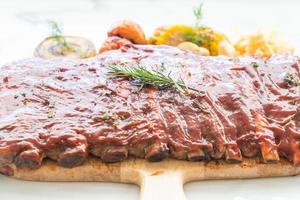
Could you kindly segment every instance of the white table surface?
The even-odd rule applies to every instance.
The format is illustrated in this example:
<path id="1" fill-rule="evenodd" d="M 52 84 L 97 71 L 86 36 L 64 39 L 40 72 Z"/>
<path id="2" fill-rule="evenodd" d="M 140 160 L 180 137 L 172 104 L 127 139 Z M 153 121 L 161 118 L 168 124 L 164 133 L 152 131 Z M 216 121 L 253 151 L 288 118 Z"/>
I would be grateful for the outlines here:
<path id="1" fill-rule="evenodd" d="M 15 60 L 30 57 L 37 44 L 50 33 L 48 21 L 54 20 L 62 24 L 64 33 L 70 35 L 79 35 L 91 39 L 98 48 L 105 37 L 107 29 L 116 21 L 124 19 L 130 19 L 140 23 L 149 36 L 158 25 L 180 23 L 193 24 L 192 8 L 200 2 L 196 0 L 63 0 L 0 0 L 0 65 Z M 253 32 L 259 30 L 274 30 L 282 32 L 296 48 L 298 53 L 300 48 L 300 1 L 294 0 L 205 0 L 205 9 L 204 22 L 223 31 L 234 38 L 239 34 Z M 40 183 L 19 181 L 0 176 L 0 200 L 60 200 L 69 199 L 73 200 L 112 199 L 133 200 L 138 198 L 139 190 L 137 186 L 126 184 L 98 183 Z M 300 178 L 296 177 L 278 178 L 246 180 L 212 181 L 194 182 L 184 186 L 187 198 L 191 200 L 201 199 L 218 200 L 295 200 L 300 198 Z"/>

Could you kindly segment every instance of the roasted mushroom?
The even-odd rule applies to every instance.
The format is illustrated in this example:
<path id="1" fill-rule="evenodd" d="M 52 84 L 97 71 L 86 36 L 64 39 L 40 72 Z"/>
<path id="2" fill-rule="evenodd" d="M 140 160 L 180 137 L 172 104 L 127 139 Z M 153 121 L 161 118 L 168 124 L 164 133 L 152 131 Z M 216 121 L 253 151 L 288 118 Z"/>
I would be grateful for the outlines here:
<path id="1" fill-rule="evenodd" d="M 51 59 L 59 57 L 77 58 L 82 59 L 92 57 L 96 55 L 96 51 L 95 47 L 91 41 L 82 37 L 72 36 L 50 36 L 52 37 L 48 37 L 38 45 L 36 49 L 34 54 L 36 57 L 40 57 L 46 59 Z"/>

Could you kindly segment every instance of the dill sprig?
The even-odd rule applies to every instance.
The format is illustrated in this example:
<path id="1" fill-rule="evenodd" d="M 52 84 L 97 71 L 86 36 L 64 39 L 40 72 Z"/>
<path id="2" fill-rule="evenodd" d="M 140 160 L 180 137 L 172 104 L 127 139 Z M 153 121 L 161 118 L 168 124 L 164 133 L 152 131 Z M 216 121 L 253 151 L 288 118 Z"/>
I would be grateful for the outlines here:
<path id="1" fill-rule="evenodd" d="M 51 35 L 54 36 L 61 36 L 62 34 L 62 29 L 60 25 L 58 23 L 54 21 L 51 21 L 49 22 L 51 26 Z"/>
<path id="2" fill-rule="evenodd" d="M 63 35 L 62 29 L 60 25 L 57 22 L 53 21 L 48 22 L 50 23 L 51 27 L 51 33 L 52 37 L 54 37 L 60 46 L 68 50 L 71 50 L 72 49 L 66 41 L 65 37 Z"/>
<path id="3" fill-rule="evenodd" d="M 203 1 L 202 3 L 198 5 L 198 6 L 194 8 L 193 12 L 196 19 L 195 27 L 200 27 L 203 16 L 203 4 L 204 6 Z"/>
<path id="4" fill-rule="evenodd" d="M 195 29 L 185 32 L 183 35 L 186 40 L 195 44 L 200 45 L 198 46 L 203 46 L 204 43 L 208 43 L 209 39 L 210 39 L 205 32 L 208 28 L 202 24 L 203 12 L 203 7 L 204 3 L 203 2 L 196 7 L 194 7 L 193 12 L 196 19 L 195 24 L 193 27 Z M 204 30 L 204 32 L 201 31 Z"/>
<path id="5" fill-rule="evenodd" d="M 187 86 L 183 79 L 179 78 L 181 79 L 176 80 L 171 77 L 171 72 L 170 72 L 166 75 L 161 71 L 149 70 L 142 66 L 134 67 L 123 66 L 117 65 L 111 65 L 110 67 L 109 65 L 110 72 L 109 70 L 108 75 L 119 77 L 129 78 L 135 80 L 137 84 L 138 85 L 139 85 L 141 89 L 146 85 L 150 85 L 155 86 L 159 88 L 173 88 L 182 93 L 186 93 L 188 89 L 189 90 L 198 91 L 198 90 Z"/>

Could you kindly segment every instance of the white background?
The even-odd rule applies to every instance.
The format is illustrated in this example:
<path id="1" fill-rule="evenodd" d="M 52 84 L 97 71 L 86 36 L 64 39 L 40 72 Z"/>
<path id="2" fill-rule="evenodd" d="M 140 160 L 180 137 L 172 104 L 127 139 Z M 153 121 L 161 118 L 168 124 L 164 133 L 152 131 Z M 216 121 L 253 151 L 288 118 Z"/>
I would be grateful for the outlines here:
<path id="1" fill-rule="evenodd" d="M 92 40 L 98 48 L 104 39 L 109 26 L 120 19 L 131 19 L 141 24 L 149 37 L 155 28 L 164 24 L 184 23 L 193 25 L 194 21 L 192 10 L 200 1 L 192 0 L 81 0 L 0 0 L 0 65 L 16 60 L 32 56 L 34 49 L 39 42 L 51 33 L 47 22 L 53 20 L 62 24 L 64 33 L 68 35 L 77 35 L 86 37 Z M 204 15 L 204 23 L 214 27 L 226 33 L 234 40 L 240 34 L 253 32 L 259 30 L 275 30 L 283 33 L 299 52 L 300 42 L 300 1 L 294 0 L 254 0 L 250 1 L 242 0 L 205 0 Z M 70 199 L 74 200 L 113 199 L 131 200 L 138 199 L 139 188 L 133 185 L 102 183 L 38 183 L 18 181 L 0 176 L 0 200 L 27 200 Z M 299 199 L 300 178 L 296 177 L 279 178 L 252 180 L 209 181 L 186 184 L 185 189 L 188 199 L 230 200 L 288 200 Z"/>
<path id="2" fill-rule="evenodd" d="M 130 19 L 140 23 L 146 32 L 148 37 L 151 35 L 156 27 L 166 24 L 183 23 L 190 24 L 194 24 L 193 7 L 199 4 L 203 0 L 41 0 L 0 0 L 0 64 L 25 57 L 31 57 L 34 49 L 41 40 L 50 34 L 50 28 L 47 21 L 53 20 L 58 22 L 63 25 L 64 34 L 85 36 L 93 41 L 98 49 L 106 35 L 108 28 L 116 21 L 124 19 Z M 226 33 L 233 38 L 242 33 L 250 33 L 259 30 L 274 30 L 282 32 L 296 47 L 300 47 L 300 1 L 294 0 L 204 0 L 205 4 L 204 11 L 204 23 L 214 27 Z"/>

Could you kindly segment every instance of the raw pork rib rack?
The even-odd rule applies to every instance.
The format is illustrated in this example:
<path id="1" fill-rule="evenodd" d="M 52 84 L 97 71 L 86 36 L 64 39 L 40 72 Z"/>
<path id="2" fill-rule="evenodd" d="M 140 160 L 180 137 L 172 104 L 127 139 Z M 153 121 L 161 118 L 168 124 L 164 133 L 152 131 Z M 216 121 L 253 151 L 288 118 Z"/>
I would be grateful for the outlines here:
<path id="1" fill-rule="evenodd" d="M 243 158 L 260 156 L 263 162 L 277 162 L 281 158 L 291 161 L 296 165 L 300 163 L 299 141 L 300 137 L 300 87 L 292 85 L 286 78 L 288 74 L 299 80 L 299 71 L 298 58 L 290 56 L 275 56 L 266 61 L 253 58 L 202 57 L 171 47 L 146 45 L 148 46 L 125 46 L 120 49 L 101 54 L 97 57 L 85 60 L 44 60 L 35 58 L 24 60 L 3 66 L 0 71 L 0 167 L 4 168 L 13 164 L 19 168 L 39 168 L 44 158 L 55 160 L 64 167 L 73 167 L 82 164 L 88 156 L 95 156 L 105 162 L 117 162 L 132 157 L 144 158 L 150 161 L 159 161 L 167 157 L 178 159 L 195 161 L 223 159 L 229 162 L 241 162 Z M 111 77 L 107 75 L 109 65 L 124 65 L 134 67 L 138 65 L 154 70 L 163 70 L 174 78 L 182 78 L 190 86 L 201 91 L 184 94 L 169 88 L 158 88 L 147 86 L 141 90 L 134 80 Z"/>

